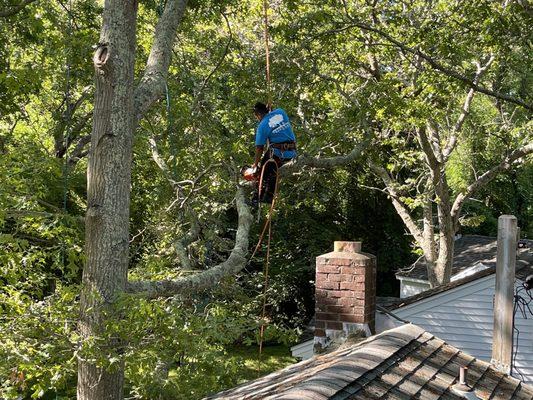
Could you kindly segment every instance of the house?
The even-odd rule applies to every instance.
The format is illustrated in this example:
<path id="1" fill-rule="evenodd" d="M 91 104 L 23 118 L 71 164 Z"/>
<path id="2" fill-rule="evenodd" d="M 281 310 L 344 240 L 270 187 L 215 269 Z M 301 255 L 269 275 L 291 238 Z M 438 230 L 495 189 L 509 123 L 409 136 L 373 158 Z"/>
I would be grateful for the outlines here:
<path id="1" fill-rule="evenodd" d="M 473 235 L 459 236 L 455 241 L 454 246 L 454 259 L 451 276 L 451 282 L 456 281 L 490 268 L 495 268 L 497 252 L 497 239 L 492 237 Z M 404 298 L 416 295 L 430 288 L 427 271 L 427 264 L 422 257 L 410 267 L 400 271 L 396 274 L 396 278 L 400 281 L 400 297 Z M 533 241 L 521 240 L 522 247 L 518 251 L 517 255 L 518 261 L 522 259 L 527 260 L 530 255 L 530 248 L 533 247 Z"/>
<path id="2" fill-rule="evenodd" d="M 508 362 L 506 358 L 514 349 L 510 326 L 497 323 L 503 315 L 487 316 L 479 313 L 477 303 L 492 303 L 481 299 L 494 282 L 494 272 L 484 270 L 443 287 L 422 293 L 407 301 L 403 300 L 390 306 L 384 313 L 376 313 L 376 261 L 374 256 L 361 252 L 361 244 L 356 242 L 335 242 L 334 251 L 317 257 L 316 280 L 316 306 L 313 349 L 315 356 L 277 372 L 213 396 L 208 399 L 299 399 L 303 400 L 346 399 L 506 399 L 533 399 L 533 387 L 502 371 Z M 505 251 L 506 261 L 499 262 L 496 306 L 501 308 L 504 317 L 510 317 L 513 309 L 514 252 Z M 470 354 L 439 336 L 456 336 L 471 326 L 473 330 L 463 336 L 473 335 L 472 342 L 486 338 L 488 328 L 495 339 L 488 338 L 483 347 L 489 349 L 497 342 L 490 363 Z M 515 324 L 527 338 L 518 344 L 524 347 L 516 353 L 515 364 L 524 374 L 528 374 L 526 360 L 533 344 L 529 319 L 520 320 L 516 317 Z M 454 301 L 453 291 L 482 283 L 464 292 L 473 299 L 467 308 L 463 303 L 434 302 L 428 306 L 424 303 L 452 294 L 447 300 Z M 440 320 L 447 321 L 446 315 L 458 314 L 456 330 L 446 326 L 435 335 Z M 523 282 L 521 277 L 530 272 L 530 266 L 520 264 L 518 270 L 518 282 Z M 404 315 L 416 320 L 421 326 L 409 323 L 399 315 Z M 486 318 L 490 323 L 481 326 L 476 335 L 476 324 L 485 323 Z M 458 341 L 463 347 L 469 342 L 463 339 Z M 436 318 L 435 314 L 442 308 L 444 313 Z M 447 313 L 445 307 L 456 307 Z M 529 288 L 526 295 L 533 297 Z M 367 334 L 368 339 L 358 339 Z M 492 321 L 496 327 L 492 333 Z"/>
<path id="3" fill-rule="evenodd" d="M 264 399 L 295 400 L 356 399 L 366 400 L 429 399 L 533 400 L 533 388 L 506 374 L 498 371 L 488 363 L 475 358 L 448 344 L 434 335 L 415 325 L 406 324 L 369 338 L 356 344 L 342 347 L 332 352 L 317 356 L 237 387 L 211 396 L 210 400 Z"/>
<path id="4" fill-rule="evenodd" d="M 491 361 L 491 355 L 493 342 L 495 279 L 495 267 L 489 264 L 489 268 L 437 288 L 431 289 L 389 305 L 388 310 L 396 316 L 419 326 L 450 344 L 483 361 Z M 528 309 L 524 314 L 517 306 L 514 321 L 513 355 L 514 363 L 512 374 L 528 384 L 533 384 L 533 316 Z M 521 258 L 516 260 L 516 270 L 515 291 L 525 299 L 531 301 L 531 308 L 533 311 L 532 291 L 527 292 L 524 288 L 526 277 L 533 275 L 533 254 L 530 248 L 521 250 Z"/>
<path id="5" fill-rule="evenodd" d="M 440 287 L 432 289 L 406 299 L 388 300 L 386 307 L 379 307 L 379 298 L 365 303 L 364 299 L 375 298 L 374 286 L 361 284 L 355 286 L 353 281 L 364 282 L 364 275 L 346 275 L 341 272 L 357 272 L 357 268 L 342 270 L 348 255 L 342 256 L 334 252 L 317 258 L 316 298 L 317 304 L 317 319 L 315 332 L 319 335 L 293 347 L 293 356 L 306 360 L 314 353 L 313 347 L 324 342 L 324 336 L 336 336 L 334 328 L 348 331 L 358 326 L 351 326 L 350 321 L 357 321 L 356 315 L 364 314 L 373 325 L 373 332 L 380 333 L 403 324 L 412 322 L 457 348 L 481 360 L 489 362 L 492 358 L 494 315 L 494 299 L 496 280 L 495 267 L 491 265 L 485 269 Z M 527 384 L 533 384 L 533 314 L 523 313 L 517 306 L 515 316 L 515 333 L 510 339 L 509 348 L 513 350 L 512 374 Z M 533 295 L 533 290 L 525 291 L 524 287 L 527 277 L 533 275 L 533 256 L 530 248 L 523 248 L 520 254 L 520 259 L 516 261 L 516 277 L 515 290 L 526 300 Z M 356 256 L 351 254 L 352 263 L 367 264 L 368 271 L 373 269 L 372 264 L 366 260 L 372 258 L 368 255 L 360 254 Z M 357 288 L 353 292 L 347 291 L 349 287 Z M 333 320 L 328 323 L 320 318 Z M 533 300 L 529 306 L 533 311 Z M 353 305 L 353 309 L 342 307 Z M 513 298 L 508 301 L 513 305 Z M 329 274 L 324 278 L 323 273 Z"/>

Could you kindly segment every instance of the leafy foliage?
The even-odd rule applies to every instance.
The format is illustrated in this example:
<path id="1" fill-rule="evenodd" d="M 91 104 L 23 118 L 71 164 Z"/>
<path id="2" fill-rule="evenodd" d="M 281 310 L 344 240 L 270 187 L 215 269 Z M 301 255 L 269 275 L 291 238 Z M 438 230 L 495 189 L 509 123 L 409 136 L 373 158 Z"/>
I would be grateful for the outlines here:
<path id="1" fill-rule="evenodd" d="M 125 364 L 128 395 L 132 398 L 199 398 L 207 393 L 235 385 L 248 367 L 234 353 L 257 343 L 262 305 L 264 250 L 237 276 L 228 278 L 213 291 L 178 300 L 120 299 L 112 322 L 94 342 L 80 343 L 76 328 L 79 288 L 83 264 L 86 146 L 75 160 L 70 159 L 77 145 L 91 131 L 92 66 L 90 62 L 100 26 L 101 2 L 80 0 L 67 12 L 64 2 L 35 2 L 0 23 L 0 127 L 0 342 L 0 398 L 73 398 L 78 357 L 91 357 L 110 369 Z M 402 198 L 417 219 L 421 216 L 422 197 L 417 190 L 424 172 L 424 157 L 412 131 L 431 119 L 443 127 L 441 141 L 448 139 L 469 87 L 396 46 L 384 35 L 357 27 L 356 23 L 369 24 L 409 47 L 418 49 L 470 79 L 476 71 L 473 62 L 492 53 L 496 58 L 483 79 L 483 85 L 531 104 L 531 15 L 522 2 L 454 2 L 450 1 L 346 2 L 271 1 L 270 21 L 274 102 L 288 111 L 298 138 L 299 154 L 329 156 L 348 153 L 369 129 L 375 134 L 367 155 L 401 182 Z M 132 181 L 130 277 L 142 279 L 166 279 L 201 272 L 225 259 L 233 246 L 237 216 L 233 205 L 233 176 L 225 165 L 240 166 L 250 163 L 255 122 L 250 105 L 266 97 L 261 1 L 192 2 L 178 35 L 169 72 L 168 92 L 142 120 L 135 138 Z M 378 256 L 378 295 L 396 295 L 395 270 L 412 262 L 414 244 L 378 182 L 363 160 L 338 171 L 305 171 L 283 180 L 275 220 L 269 288 L 267 292 L 267 343 L 291 344 L 314 312 L 313 286 L 315 257 L 329 250 L 333 240 L 363 240 L 363 249 Z M 453 194 L 461 192 L 478 176 L 519 145 L 532 141 L 530 114 L 521 106 L 477 93 L 445 172 Z M 461 216 L 461 232 L 496 235 L 496 218 L 503 213 L 516 214 L 524 236 L 533 236 L 533 166 L 528 158 L 481 189 L 466 205 Z M 142 1 L 139 10 L 136 77 L 140 75 L 150 48 L 160 1 Z M 95 351 L 102 337 L 122 338 L 125 344 L 118 353 Z M 149 141 L 152 137 L 172 179 L 180 183 L 177 191 L 154 161 Z M 185 247 L 190 266 L 185 268 L 175 249 L 197 223 L 199 230 Z M 257 242 L 260 227 L 254 228 L 249 242 Z"/>

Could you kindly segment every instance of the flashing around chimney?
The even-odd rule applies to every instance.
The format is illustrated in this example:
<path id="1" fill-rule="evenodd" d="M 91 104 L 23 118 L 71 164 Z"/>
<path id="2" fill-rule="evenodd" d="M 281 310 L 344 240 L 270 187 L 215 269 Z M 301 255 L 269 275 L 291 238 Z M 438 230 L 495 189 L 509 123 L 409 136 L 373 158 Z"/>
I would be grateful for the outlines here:
<path id="1" fill-rule="evenodd" d="M 375 256 L 361 252 L 361 242 L 343 242 L 334 243 L 334 251 L 317 257 L 316 262 L 316 314 L 315 333 L 314 338 L 315 352 L 320 352 L 333 343 L 340 344 L 354 336 L 370 336 L 374 333 L 375 325 L 376 271 L 376 260 Z"/>

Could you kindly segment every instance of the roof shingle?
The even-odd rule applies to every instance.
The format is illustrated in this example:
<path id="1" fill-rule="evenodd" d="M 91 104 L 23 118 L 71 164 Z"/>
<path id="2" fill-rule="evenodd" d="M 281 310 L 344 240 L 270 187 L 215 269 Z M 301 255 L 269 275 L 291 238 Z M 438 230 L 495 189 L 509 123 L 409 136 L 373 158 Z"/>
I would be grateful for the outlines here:
<path id="1" fill-rule="evenodd" d="M 467 383 L 474 388 L 476 394 L 481 400 L 498 399 L 524 399 L 533 400 L 533 387 L 524 385 L 516 379 L 496 370 L 486 362 L 480 361 L 464 353 L 415 325 L 407 324 L 372 337 L 351 347 L 342 349 L 301 362 L 274 373 L 227 391 L 214 395 L 208 399 L 244 400 L 261 399 L 321 400 L 332 399 L 338 400 L 369 399 L 389 400 L 398 399 L 449 399 L 458 400 L 463 398 L 452 390 L 452 386 L 457 382 L 460 366 L 469 366 Z"/>

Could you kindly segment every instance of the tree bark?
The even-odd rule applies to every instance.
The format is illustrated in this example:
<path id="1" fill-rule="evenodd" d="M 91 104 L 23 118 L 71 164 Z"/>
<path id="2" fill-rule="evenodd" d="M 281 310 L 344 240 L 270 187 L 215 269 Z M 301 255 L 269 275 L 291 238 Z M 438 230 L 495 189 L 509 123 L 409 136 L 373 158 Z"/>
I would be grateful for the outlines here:
<path id="1" fill-rule="evenodd" d="M 104 312 L 111 309 L 118 294 L 125 290 L 127 278 L 132 142 L 135 124 L 134 111 L 134 72 L 137 1 L 121 0 L 105 0 L 103 22 L 99 44 L 93 59 L 96 74 L 93 123 L 91 146 L 87 176 L 88 205 L 86 216 L 86 263 L 83 273 L 83 283 L 81 297 L 79 328 L 82 341 L 103 334 L 105 321 Z M 122 365 L 112 371 L 98 366 L 88 360 L 80 359 L 78 365 L 78 376 L 77 395 L 79 400 L 123 399 L 124 370 Z M 119 341 L 110 337 L 98 350 L 103 352 L 119 350 Z"/>

